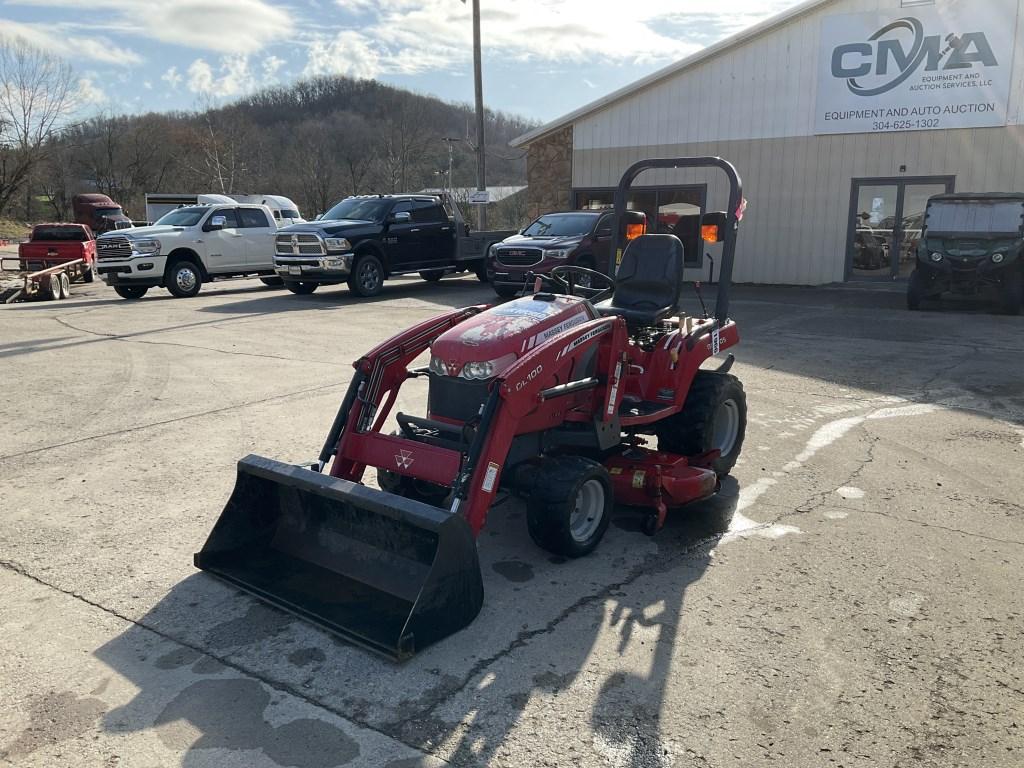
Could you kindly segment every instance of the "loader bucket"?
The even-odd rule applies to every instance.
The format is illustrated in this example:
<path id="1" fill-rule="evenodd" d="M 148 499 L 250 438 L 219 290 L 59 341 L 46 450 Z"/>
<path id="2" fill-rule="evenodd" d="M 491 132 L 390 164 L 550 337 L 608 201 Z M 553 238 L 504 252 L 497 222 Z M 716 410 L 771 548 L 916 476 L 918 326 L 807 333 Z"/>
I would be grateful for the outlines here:
<path id="1" fill-rule="evenodd" d="M 195 565 L 283 609 L 358 644 L 396 659 L 408 658 L 422 648 L 467 626 L 478 614 L 484 598 L 475 541 L 465 520 L 459 515 L 395 495 L 251 454 L 238 463 L 235 489 L 201 551 L 194 556 Z"/>

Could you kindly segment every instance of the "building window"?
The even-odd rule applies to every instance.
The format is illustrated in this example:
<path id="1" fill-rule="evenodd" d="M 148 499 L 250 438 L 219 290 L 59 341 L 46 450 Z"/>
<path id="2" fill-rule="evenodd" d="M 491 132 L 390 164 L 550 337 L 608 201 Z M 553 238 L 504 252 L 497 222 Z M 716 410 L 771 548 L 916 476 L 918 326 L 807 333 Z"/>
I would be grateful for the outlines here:
<path id="1" fill-rule="evenodd" d="M 700 267 L 704 263 L 700 239 L 700 218 L 706 198 L 706 185 L 691 185 L 687 186 L 630 189 L 627 199 L 627 208 L 646 213 L 649 233 L 677 235 L 684 246 L 686 267 Z M 583 210 L 595 210 L 612 208 L 614 189 L 586 189 L 575 191 L 575 208 Z"/>

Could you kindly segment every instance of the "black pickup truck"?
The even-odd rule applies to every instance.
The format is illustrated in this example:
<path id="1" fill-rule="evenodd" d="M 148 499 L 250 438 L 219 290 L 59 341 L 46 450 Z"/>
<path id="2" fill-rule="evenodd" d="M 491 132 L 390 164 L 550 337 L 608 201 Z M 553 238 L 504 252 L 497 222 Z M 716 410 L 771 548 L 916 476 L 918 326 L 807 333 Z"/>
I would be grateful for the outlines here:
<path id="1" fill-rule="evenodd" d="M 418 273 L 424 280 L 435 281 L 450 273 L 472 271 L 484 282 L 487 278 L 485 258 L 491 245 L 510 235 L 511 231 L 470 232 L 456 203 L 448 196 L 402 194 L 348 197 L 315 221 L 299 223 L 279 229 L 275 237 L 275 270 L 290 291 L 297 294 L 310 294 L 320 286 L 346 283 L 354 294 L 364 297 L 374 296 L 381 291 L 384 280 L 392 276 Z"/>

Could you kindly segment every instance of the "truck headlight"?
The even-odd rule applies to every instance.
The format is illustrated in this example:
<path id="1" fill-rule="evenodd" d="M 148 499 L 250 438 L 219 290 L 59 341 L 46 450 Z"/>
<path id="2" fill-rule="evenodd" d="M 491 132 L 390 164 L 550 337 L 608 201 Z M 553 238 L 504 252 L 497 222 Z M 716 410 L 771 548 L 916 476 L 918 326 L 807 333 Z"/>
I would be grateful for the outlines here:
<path id="1" fill-rule="evenodd" d="M 943 255 L 937 252 L 933 252 L 929 255 L 932 262 L 937 263 L 941 262 L 943 259 Z"/>
<path id="2" fill-rule="evenodd" d="M 546 258 L 563 259 L 567 258 L 570 252 L 569 249 L 551 249 L 544 251 L 544 257 Z"/>
<path id="3" fill-rule="evenodd" d="M 329 237 L 324 240 L 327 251 L 332 252 L 343 252 L 351 250 L 351 245 L 346 238 Z"/>
<path id="4" fill-rule="evenodd" d="M 155 239 L 140 239 L 132 242 L 132 247 L 133 255 L 154 255 L 159 254 L 161 247 L 160 241 Z"/>
<path id="5" fill-rule="evenodd" d="M 1003 262 L 1005 258 L 1005 254 L 1001 252 L 997 252 L 991 255 L 991 262 L 998 264 Z"/>

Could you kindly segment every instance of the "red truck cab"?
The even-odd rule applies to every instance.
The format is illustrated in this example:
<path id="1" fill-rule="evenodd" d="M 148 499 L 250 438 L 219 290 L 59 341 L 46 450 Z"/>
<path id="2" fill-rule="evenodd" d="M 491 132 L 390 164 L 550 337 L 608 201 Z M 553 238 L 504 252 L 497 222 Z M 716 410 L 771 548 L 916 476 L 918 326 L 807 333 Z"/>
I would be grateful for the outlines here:
<path id="1" fill-rule="evenodd" d="M 121 206 L 106 195 L 97 193 L 75 195 L 72 200 L 75 222 L 85 225 L 98 235 L 112 230 L 132 227 L 132 221 L 124 212 Z"/>
<path id="2" fill-rule="evenodd" d="M 83 278 L 85 282 L 93 282 L 96 256 L 96 240 L 91 228 L 85 225 L 76 223 L 44 223 L 33 227 L 29 241 L 20 244 L 18 255 L 21 269 L 27 271 L 37 271 L 79 259 L 84 260 Z"/>

